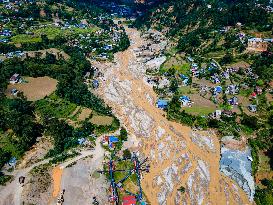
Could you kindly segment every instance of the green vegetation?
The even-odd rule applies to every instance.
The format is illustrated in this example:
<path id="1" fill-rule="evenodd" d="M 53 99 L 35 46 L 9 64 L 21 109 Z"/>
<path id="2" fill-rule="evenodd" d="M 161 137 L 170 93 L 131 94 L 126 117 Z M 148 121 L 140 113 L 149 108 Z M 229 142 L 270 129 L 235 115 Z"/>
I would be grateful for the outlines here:
<path id="1" fill-rule="evenodd" d="M 71 153 L 64 152 L 61 154 L 56 156 L 56 155 L 48 162 L 51 164 L 56 164 L 65 162 L 67 159 L 72 158 L 73 158 L 79 155 L 80 154 L 75 151 L 74 151 Z"/>
<path id="2" fill-rule="evenodd" d="M 69 115 L 76 109 L 77 105 L 61 98 L 54 94 L 50 95 L 50 96 L 36 102 L 35 103 L 35 108 L 38 113 L 43 116 L 53 116 L 57 118 L 68 118 Z"/>
<path id="3" fill-rule="evenodd" d="M 273 180 L 264 179 L 262 182 L 263 184 L 266 188 L 260 189 L 262 188 L 258 188 L 256 191 L 255 196 L 255 201 L 257 205 L 272 205 L 273 203 Z"/>
<path id="4" fill-rule="evenodd" d="M 5 175 L 0 172 L 0 185 L 5 186 L 7 182 L 11 181 L 13 178 L 13 176 L 9 175 Z"/>
<path id="5" fill-rule="evenodd" d="M 96 27 L 86 29 L 76 28 L 65 29 L 65 30 L 58 27 L 55 27 L 51 26 L 49 27 L 41 28 L 34 30 L 32 30 L 28 31 L 33 33 L 33 35 L 21 34 L 16 35 L 12 37 L 11 36 L 11 41 L 16 44 L 21 43 L 35 43 L 42 42 L 42 35 L 46 35 L 49 40 L 53 40 L 57 38 L 68 38 L 77 36 L 81 34 L 91 34 L 95 32 L 98 28 Z"/>
<path id="6" fill-rule="evenodd" d="M 212 107 L 201 107 L 193 105 L 192 107 L 186 107 L 182 109 L 184 110 L 188 113 L 196 115 L 206 115 L 206 116 L 215 111 L 216 110 Z"/>

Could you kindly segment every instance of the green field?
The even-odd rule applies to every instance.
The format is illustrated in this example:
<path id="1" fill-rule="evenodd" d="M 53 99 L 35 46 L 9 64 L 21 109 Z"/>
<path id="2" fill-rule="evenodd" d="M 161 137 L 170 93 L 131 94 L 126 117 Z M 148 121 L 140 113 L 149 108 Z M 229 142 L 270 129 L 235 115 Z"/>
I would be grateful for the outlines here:
<path id="1" fill-rule="evenodd" d="M 50 95 L 50 96 L 38 101 L 35 103 L 36 111 L 40 114 L 44 116 L 53 116 L 57 118 L 68 118 L 69 115 L 76 109 L 77 105 L 61 98 L 54 94 Z"/>
<path id="2" fill-rule="evenodd" d="M 33 30 L 29 30 L 35 34 L 33 35 L 20 34 L 12 37 L 11 40 L 12 42 L 16 44 L 19 43 L 35 43 L 40 42 L 42 41 L 41 36 L 43 34 L 47 35 L 48 38 L 52 40 L 58 36 L 68 36 L 73 35 L 86 34 L 95 32 L 98 28 L 96 27 L 84 29 L 78 28 L 74 28 L 66 29 L 64 30 L 59 27 L 49 26 L 50 27 L 41 28 Z"/>
<path id="3" fill-rule="evenodd" d="M 205 107 L 197 106 L 193 105 L 192 107 L 186 107 L 182 109 L 185 110 L 187 113 L 195 115 L 207 115 L 215 111 L 215 108 L 211 107 Z"/>
<path id="4" fill-rule="evenodd" d="M 160 72 L 160 73 L 164 73 L 164 72 L 168 71 L 168 70 L 173 68 L 174 69 L 179 73 L 182 74 L 186 74 L 188 73 L 190 68 L 190 64 L 186 63 L 182 64 L 176 64 L 168 66 L 165 63 L 162 67 L 161 65 Z"/>

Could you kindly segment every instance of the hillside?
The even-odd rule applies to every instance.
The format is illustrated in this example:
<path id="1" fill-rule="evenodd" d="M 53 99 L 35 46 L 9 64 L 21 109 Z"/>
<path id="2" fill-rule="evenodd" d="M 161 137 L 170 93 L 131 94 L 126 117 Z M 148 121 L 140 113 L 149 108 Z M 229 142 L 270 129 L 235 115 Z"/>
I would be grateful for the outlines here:
<path id="1" fill-rule="evenodd" d="M 272 204 L 273 170 L 273 3 L 269 0 L 68 0 L 2 0 L 0 4 L 0 192 L 0 205 L 36 204 L 40 205 L 53 204 L 71 205 L 82 204 L 124 204 L 128 201 L 133 204 L 252 204 L 263 205 Z"/>
<path id="2" fill-rule="evenodd" d="M 234 136 L 240 141 L 247 139 L 249 145 L 252 149 L 252 171 L 256 179 L 256 191 L 255 200 L 257 204 L 270 204 L 270 199 L 273 195 L 270 189 L 272 182 L 272 153 L 273 147 L 271 143 L 273 134 L 271 119 L 273 115 L 272 100 L 273 60 L 272 55 L 273 49 L 273 22 L 272 1 L 251 1 L 241 0 L 227 1 L 223 0 L 211 1 L 196 1 L 188 0 L 182 1 L 171 0 L 167 1 L 159 1 L 155 4 L 142 16 L 138 17 L 134 24 L 138 28 L 143 30 L 156 29 L 165 35 L 169 42 L 168 49 L 160 55 L 166 55 L 167 59 L 158 70 L 147 71 L 160 100 L 170 101 L 168 107 L 166 108 L 168 119 L 192 126 L 205 128 L 209 127 L 219 130 L 219 137 L 228 136 Z M 163 88 L 157 79 L 163 79 L 167 82 Z M 264 49 L 259 48 L 259 43 L 254 41 L 263 41 Z M 258 109 L 254 111 L 248 108 L 253 105 Z M 217 111 L 222 112 L 221 117 L 217 119 Z M 257 88 L 262 91 L 256 98 Z M 230 87 L 236 88 L 231 92 Z"/>

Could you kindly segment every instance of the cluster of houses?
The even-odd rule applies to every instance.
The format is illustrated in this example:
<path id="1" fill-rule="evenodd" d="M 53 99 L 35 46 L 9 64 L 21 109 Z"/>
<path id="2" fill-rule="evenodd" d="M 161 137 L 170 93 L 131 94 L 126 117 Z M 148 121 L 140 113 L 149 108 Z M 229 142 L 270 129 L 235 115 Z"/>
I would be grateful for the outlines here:
<path id="1" fill-rule="evenodd" d="M 186 95 L 182 95 L 179 99 L 180 104 L 181 102 L 181 107 L 191 107 L 194 102 L 192 101 L 191 101 L 190 97 Z M 168 108 L 169 100 L 165 99 L 158 99 L 156 103 L 156 107 L 160 109 L 164 110 Z"/>
<path id="2" fill-rule="evenodd" d="M 3 8 L 7 9 L 8 10 L 15 11 L 13 12 L 17 12 L 19 11 L 19 7 L 20 7 L 25 4 L 31 4 L 35 2 L 35 0 L 0 0 L 0 4 L 3 4 Z"/>
<path id="3" fill-rule="evenodd" d="M 252 70 L 247 63 L 240 63 L 240 66 L 236 65 L 229 67 L 225 69 L 221 68 L 216 62 L 212 60 L 209 64 L 199 66 L 192 57 L 186 57 L 190 65 L 189 72 L 186 74 L 179 74 L 174 77 L 177 79 L 179 79 L 178 86 L 188 86 L 191 78 L 194 83 L 191 83 L 192 87 L 199 92 L 200 96 L 202 96 L 213 101 L 213 102 L 218 104 L 224 102 L 223 96 L 227 96 L 226 103 L 232 108 L 239 105 L 241 102 L 241 98 L 237 95 L 239 95 L 241 90 L 255 90 L 248 96 L 250 97 L 245 99 L 244 104 L 248 100 L 249 104 L 244 106 L 251 112 L 256 112 L 257 110 L 256 100 L 257 96 L 263 94 L 263 90 L 260 86 L 251 87 L 245 83 L 234 81 L 233 76 L 237 74 L 242 67 L 243 75 L 241 71 L 240 74 L 251 79 L 256 80 L 258 79 L 258 76 L 252 72 Z M 165 89 L 164 94 L 165 95 L 161 95 L 155 105 L 160 109 L 167 109 L 169 101 L 169 97 L 172 97 L 173 93 L 169 92 L 166 93 L 166 88 L 168 89 L 170 86 L 170 80 L 167 75 L 164 74 L 163 76 L 151 76 L 147 77 L 147 82 L 156 87 L 159 88 Z M 179 100 L 181 104 L 181 107 L 191 107 L 195 103 L 191 101 L 191 95 L 187 96 L 184 92 L 184 95 L 180 96 Z M 163 82 L 165 82 L 161 88 L 159 84 Z M 226 112 L 224 114 L 228 115 L 231 114 Z M 216 113 L 218 116 L 219 112 Z M 222 84 L 223 81 L 225 85 Z M 200 79 L 201 81 L 197 80 Z"/>
<path id="4" fill-rule="evenodd" d="M 103 1 L 98 5 L 110 11 L 112 15 L 112 16 L 123 17 L 132 16 L 134 12 L 133 11 L 129 6 L 124 5 L 120 5 L 114 2 L 105 2 Z"/>
<path id="5" fill-rule="evenodd" d="M 10 84 L 19 84 L 23 82 L 23 80 L 21 76 L 18 74 L 16 73 L 12 75 L 9 80 Z M 12 96 L 18 96 L 16 95 L 20 92 L 15 88 L 13 88 L 12 90 L 11 88 L 11 92 L 10 90 Z"/>
<path id="6" fill-rule="evenodd" d="M 114 149 L 116 144 L 117 143 L 119 142 L 119 138 L 115 136 L 104 136 L 101 142 L 103 146 L 106 146 L 110 149 Z"/>
<path id="7" fill-rule="evenodd" d="M 9 37 L 13 36 L 12 35 L 12 31 L 8 29 L 4 29 L 0 31 L 0 36 L 4 37 L 0 39 L 0 43 L 8 43 L 9 41 Z"/>
<path id="8" fill-rule="evenodd" d="M 3 55 L 7 58 L 15 58 L 13 57 L 21 58 L 25 56 L 25 52 L 21 51 L 17 51 L 13 52 L 10 52 Z"/>
<path id="9" fill-rule="evenodd" d="M 250 51 L 254 51 L 263 52 L 268 50 L 269 43 L 273 43 L 273 38 L 250 38 L 249 40 L 248 38 L 248 43 L 247 50 Z"/>
<path id="10" fill-rule="evenodd" d="M 9 29 L 4 29 L 0 31 L 0 35 L 4 37 L 8 37 L 12 36 L 12 31 Z"/>
<path id="11" fill-rule="evenodd" d="M 97 80 L 101 75 L 100 76 L 101 72 L 100 72 L 96 69 L 93 71 L 95 71 L 94 74 L 93 79 L 91 79 L 91 74 L 90 72 L 86 72 L 86 74 L 84 76 L 84 83 L 88 85 L 89 87 L 91 84 L 92 89 L 89 90 L 96 89 L 100 88 L 99 87 L 99 80 Z"/>

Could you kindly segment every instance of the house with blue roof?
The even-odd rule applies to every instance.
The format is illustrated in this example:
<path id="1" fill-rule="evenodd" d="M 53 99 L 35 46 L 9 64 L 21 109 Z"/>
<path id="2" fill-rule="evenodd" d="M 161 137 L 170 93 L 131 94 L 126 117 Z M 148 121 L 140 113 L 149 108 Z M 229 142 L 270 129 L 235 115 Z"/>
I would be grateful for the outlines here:
<path id="1" fill-rule="evenodd" d="M 96 89 L 99 87 L 99 81 L 97 80 L 93 80 L 92 82 L 92 86 L 95 90 Z"/>
<path id="2" fill-rule="evenodd" d="M 159 99 L 157 102 L 157 107 L 160 109 L 166 109 L 168 105 L 168 101 L 167 100 Z"/>
<path id="3" fill-rule="evenodd" d="M 189 77 L 183 74 L 180 74 L 180 78 L 181 78 L 184 86 L 187 86 L 189 82 Z"/>
<path id="4" fill-rule="evenodd" d="M 117 137 L 113 136 L 109 136 L 108 142 L 109 148 L 114 148 L 115 147 L 115 143 L 119 142 L 119 139 Z"/>
<path id="5" fill-rule="evenodd" d="M 17 159 L 14 157 L 13 157 L 8 161 L 8 165 L 12 167 L 16 167 L 15 166 L 17 162 Z"/>
<path id="6" fill-rule="evenodd" d="M 222 92 L 222 87 L 220 86 L 216 86 L 214 89 L 214 94 L 216 95 Z"/>
<path id="7" fill-rule="evenodd" d="M 192 103 L 189 97 L 184 95 L 185 96 L 181 96 L 179 99 L 180 103 L 181 101 L 182 106 L 191 106 L 191 102 Z"/>

